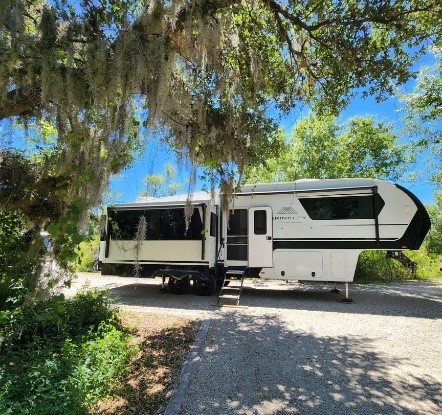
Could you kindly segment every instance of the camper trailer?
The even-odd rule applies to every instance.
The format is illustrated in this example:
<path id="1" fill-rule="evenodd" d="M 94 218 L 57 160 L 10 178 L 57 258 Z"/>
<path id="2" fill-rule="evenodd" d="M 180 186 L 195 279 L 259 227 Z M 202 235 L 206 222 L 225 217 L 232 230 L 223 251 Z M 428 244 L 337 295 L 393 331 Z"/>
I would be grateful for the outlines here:
<path id="1" fill-rule="evenodd" d="M 334 179 L 330 180 L 302 180 L 291 182 L 245 185 L 229 199 L 228 206 L 223 205 L 221 195 L 202 192 L 194 193 L 189 201 L 188 195 L 150 198 L 133 203 L 116 205 L 108 208 L 101 227 L 100 257 L 104 272 L 124 266 L 136 264 L 144 276 L 167 278 L 169 290 L 178 294 L 184 292 L 193 280 L 194 291 L 200 295 L 212 295 L 216 286 L 223 287 L 230 276 L 241 278 L 245 276 L 269 279 L 334 282 L 352 282 L 360 253 L 365 250 L 384 250 L 394 252 L 418 249 L 430 228 L 429 216 L 421 202 L 409 191 L 401 186 L 374 179 Z M 140 236 L 140 222 L 144 226 Z"/>

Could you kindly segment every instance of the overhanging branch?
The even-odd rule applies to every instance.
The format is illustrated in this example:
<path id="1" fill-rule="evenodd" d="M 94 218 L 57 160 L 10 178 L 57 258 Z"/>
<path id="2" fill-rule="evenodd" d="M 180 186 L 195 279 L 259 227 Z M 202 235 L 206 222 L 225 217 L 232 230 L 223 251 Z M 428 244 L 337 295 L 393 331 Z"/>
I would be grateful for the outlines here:
<path id="1" fill-rule="evenodd" d="M 25 115 L 30 113 L 41 105 L 41 91 L 40 87 L 33 87 L 16 89 L 9 92 L 8 93 L 5 101 L 0 104 L 0 120 L 15 116 Z"/>

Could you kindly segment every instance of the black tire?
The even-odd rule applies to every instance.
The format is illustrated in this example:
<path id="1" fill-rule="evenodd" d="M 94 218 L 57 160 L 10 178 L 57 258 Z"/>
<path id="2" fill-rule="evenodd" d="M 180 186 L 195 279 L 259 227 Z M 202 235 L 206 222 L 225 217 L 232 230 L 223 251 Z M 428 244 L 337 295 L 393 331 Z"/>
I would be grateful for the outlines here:
<path id="1" fill-rule="evenodd" d="M 212 295 L 216 287 L 216 281 L 214 277 L 210 275 L 207 275 L 208 279 L 209 280 L 205 281 L 195 278 L 193 286 L 196 294 L 202 296 L 208 296 Z"/>
<path id="2" fill-rule="evenodd" d="M 175 294 L 180 295 L 184 293 L 188 289 L 190 285 L 190 281 L 189 277 L 184 277 L 184 278 L 180 280 L 172 277 L 173 276 L 169 276 L 168 283 L 168 287 L 171 292 Z"/>

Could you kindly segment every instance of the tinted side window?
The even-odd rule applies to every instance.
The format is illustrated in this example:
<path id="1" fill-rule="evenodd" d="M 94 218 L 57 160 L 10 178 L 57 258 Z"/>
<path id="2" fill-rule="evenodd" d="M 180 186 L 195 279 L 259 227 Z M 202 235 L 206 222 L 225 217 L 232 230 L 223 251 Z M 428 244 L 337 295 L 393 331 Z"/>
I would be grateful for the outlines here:
<path id="1" fill-rule="evenodd" d="M 201 217 L 198 208 L 195 207 L 186 232 L 186 226 L 184 208 L 175 208 L 173 209 L 152 209 L 143 211 L 139 210 L 116 211 L 111 220 L 111 237 L 115 240 L 134 240 L 140 219 L 143 214 L 146 219 L 146 240 L 199 240 L 202 236 L 203 229 Z"/>
<path id="2" fill-rule="evenodd" d="M 267 232 L 267 212 L 264 210 L 258 210 L 254 211 L 254 234 L 257 235 L 265 235 Z"/>
<path id="3" fill-rule="evenodd" d="M 325 197 L 317 198 L 299 198 L 300 202 L 311 219 L 316 220 L 329 220 L 352 219 L 374 219 L 373 200 L 373 195 L 368 195 L 366 196 Z M 375 209 L 378 216 L 385 203 L 378 193 L 374 195 Z"/>
<path id="4" fill-rule="evenodd" d="M 140 218 L 143 213 L 142 211 L 116 211 L 110 221 L 111 229 L 111 235 L 112 239 L 117 240 L 130 240 L 134 239 L 136 234 Z"/>
<path id="5" fill-rule="evenodd" d="M 213 212 L 211 212 L 210 225 L 210 236 L 212 237 L 216 237 L 217 233 L 217 226 L 218 228 L 217 221 L 217 215 Z"/>

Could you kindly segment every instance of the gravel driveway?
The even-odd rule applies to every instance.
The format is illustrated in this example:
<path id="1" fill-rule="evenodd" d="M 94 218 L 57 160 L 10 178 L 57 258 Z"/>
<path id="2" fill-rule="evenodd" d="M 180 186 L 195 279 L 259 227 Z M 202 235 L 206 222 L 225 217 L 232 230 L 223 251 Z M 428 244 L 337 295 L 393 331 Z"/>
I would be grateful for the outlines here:
<path id="1" fill-rule="evenodd" d="M 216 297 L 198 297 L 191 293 L 180 296 L 159 293 L 160 281 L 94 276 L 89 278 L 92 286 L 106 286 L 123 307 L 166 314 L 177 313 L 204 319 L 208 328 L 206 337 L 201 346 L 202 353 L 195 357 L 194 372 L 178 413 L 182 415 L 215 414 L 414 414 L 442 414 L 442 283 L 408 283 L 377 285 L 350 285 L 350 297 L 356 301 L 352 304 L 342 304 L 336 300 L 343 296 L 330 293 L 330 286 L 319 284 L 247 283 L 241 298 L 242 308 L 215 308 Z M 83 275 L 76 284 L 82 284 Z"/>

